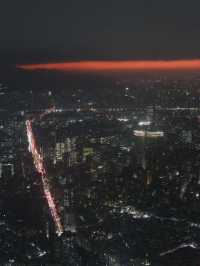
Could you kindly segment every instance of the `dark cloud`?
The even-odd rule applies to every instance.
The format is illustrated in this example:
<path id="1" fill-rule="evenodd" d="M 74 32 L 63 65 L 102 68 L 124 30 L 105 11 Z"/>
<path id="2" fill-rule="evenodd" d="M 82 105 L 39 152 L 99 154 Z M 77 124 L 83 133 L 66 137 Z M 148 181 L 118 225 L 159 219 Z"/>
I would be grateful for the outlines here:
<path id="1" fill-rule="evenodd" d="M 117 59 L 162 58 L 189 58 L 200 57 L 200 21 L 199 17 L 200 1 L 183 1 L 176 0 L 172 1 L 156 0 L 103 0 L 99 1 L 95 0 L 61 0 L 57 1 L 49 0 L 20 0 L 16 1 L 10 0 L 1 0 L 0 7 L 0 53 L 5 54 L 3 58 L 12 58 L 9 60 L 20 61 L 55 60 L 70 59 Z"/>

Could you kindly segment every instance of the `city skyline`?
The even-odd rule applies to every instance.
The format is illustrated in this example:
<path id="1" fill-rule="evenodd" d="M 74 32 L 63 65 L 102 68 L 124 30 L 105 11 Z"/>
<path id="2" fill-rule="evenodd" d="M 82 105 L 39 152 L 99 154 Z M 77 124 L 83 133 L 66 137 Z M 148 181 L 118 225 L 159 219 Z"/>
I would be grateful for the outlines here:
<path id="1" fill-rule="evenodd" d="M 200 42 L 200 21 L 199 16 L 200 2 L 195 0 L 188 1 L 184 0 L 163 1 L 159 0 L 100 0 L 66 0 L 52 1 L 2 0 L 0 6 L 0 265 L 95 266 L 198 266 L 200 259 Z"/>

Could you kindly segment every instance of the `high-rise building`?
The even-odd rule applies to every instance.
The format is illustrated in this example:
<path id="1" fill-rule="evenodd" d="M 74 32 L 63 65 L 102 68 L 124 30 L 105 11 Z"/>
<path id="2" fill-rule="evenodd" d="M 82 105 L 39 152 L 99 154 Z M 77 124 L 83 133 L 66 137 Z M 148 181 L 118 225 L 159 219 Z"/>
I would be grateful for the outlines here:
<path id="1" fill-rule="evenodd" d="M 12 163 L 0 163 L 0 178 L 5 178 L 12 177 L 14 174 L 14 164 Z"/>
<path id="2" fill-rule="evenodd" d="M 146 172 L 144 181 L 146 185 L 150 185 L 153 179 L 152 174 L 153 171 L 155 166 L 153 163 L 154 161 L 153 156 L 154 158 L 154 152 L 152 149 L 152 144 L 157 144 L 159 139 L 163 138 L 164 136 L 164 132 L 155 130 L 149 129 L 144 128 L 143 130 L 136 130 L 134 131 L 134 135 L 136 139 L 136 143 L 137 155 L 138 163 L 143 169 Z"/>

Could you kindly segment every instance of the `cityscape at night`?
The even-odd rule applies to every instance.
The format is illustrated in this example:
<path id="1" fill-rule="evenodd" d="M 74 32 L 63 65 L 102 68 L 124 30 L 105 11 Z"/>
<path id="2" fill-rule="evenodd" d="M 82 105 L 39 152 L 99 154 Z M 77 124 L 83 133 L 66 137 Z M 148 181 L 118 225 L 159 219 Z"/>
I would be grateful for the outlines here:
<path id="1" fill-rule="evenodd" d="M 188 4 L 175 0 L 172 4 L 159 1 L 132 0 L 125 3 L 114 1 L 61 1 L 57 3 L 50 1 L 9 1 L 0 1 L 0 28 L 1 32 L 0 53 L 0 108 L 0 265 L 5 266 L 180 266 L 200 266 L 200 55 L 199 48 L 200 42 L 199 3 Z"/>

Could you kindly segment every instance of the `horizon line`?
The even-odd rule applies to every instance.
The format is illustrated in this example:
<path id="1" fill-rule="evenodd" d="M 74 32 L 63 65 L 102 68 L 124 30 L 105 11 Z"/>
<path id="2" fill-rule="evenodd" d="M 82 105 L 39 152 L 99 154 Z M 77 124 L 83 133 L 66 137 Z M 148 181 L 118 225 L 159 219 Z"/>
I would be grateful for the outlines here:
<path id="1" fill-rule="evenodd" d="M 50 70 L 68 72 L 88 72 L 121 71 L 130 71 L 153 70 L 200 70 L 200 59 L 180 59 L 172 60 L 167 60 L 112 60 L 87 60 L 59 62 L 50 63 L 28 64 L 22 64 L 16 65 L 16 68 L 26 70 L 32 71 L 41 70 Z"/>

